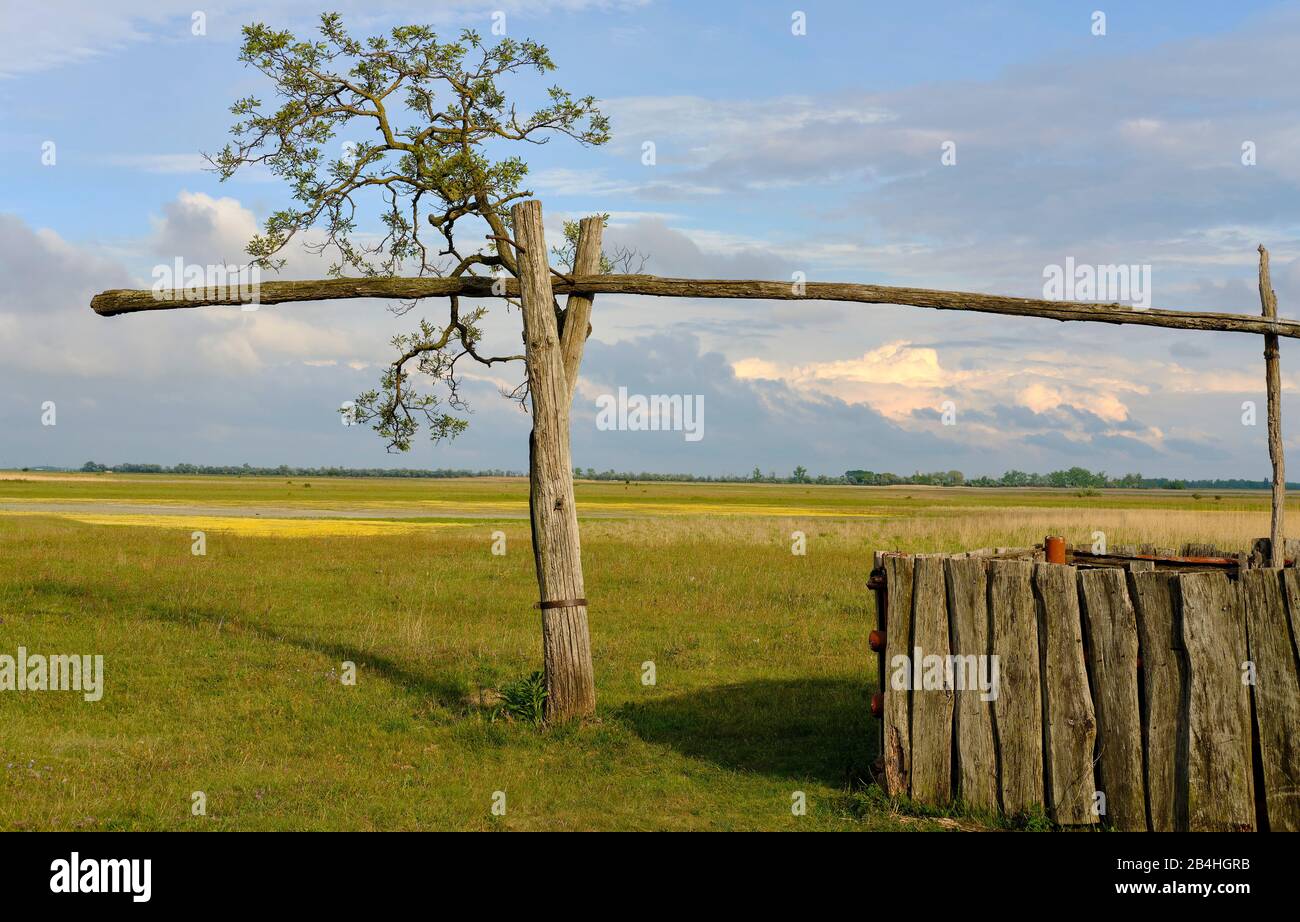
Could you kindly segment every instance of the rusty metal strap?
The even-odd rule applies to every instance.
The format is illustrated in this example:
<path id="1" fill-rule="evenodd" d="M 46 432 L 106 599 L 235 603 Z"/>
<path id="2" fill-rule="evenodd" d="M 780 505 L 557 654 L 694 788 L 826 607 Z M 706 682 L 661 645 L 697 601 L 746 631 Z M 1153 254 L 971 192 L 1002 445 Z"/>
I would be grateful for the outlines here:
<path id="1" fill-rule="evenodd" d="M 585 607 L 589 604 L 586 598 L 579 598 L 575 599 L 542 601 L 535 606 L 541 610 L 577 607 Z"/>

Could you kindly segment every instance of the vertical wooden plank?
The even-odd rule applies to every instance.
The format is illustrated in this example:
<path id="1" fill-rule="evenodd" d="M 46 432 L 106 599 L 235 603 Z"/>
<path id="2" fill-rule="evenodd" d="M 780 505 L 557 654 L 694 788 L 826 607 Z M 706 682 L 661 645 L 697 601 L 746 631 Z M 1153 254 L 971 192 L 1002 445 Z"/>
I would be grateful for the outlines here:
<path id="1" fill-rule="evenodd" d="M 1270 555 L 1268 567 L 1282 568 L 1284 549 L 1285 476 L 1284 448 L 1281 427 L 1281 384 L 1279 338 L 1276 333 L 1264 333 L 1264 353 L 1266 376 L 1267 420 L 1268 447 L 1273 470 L 1271 497 Z M 1268 250 L 1260 243 L 1258 280 L 1263 316 L 1269 319 L 1277 319 L 1277 296 L 1271 285 Z"/>
<path id="2" fill-rule="evenodd" d="M 1044 805 L 1042 711 L 1037 632 L 1037 611 L 1031 583 L 1033 564 L 1027 561 L 1004 560 L 989 562 L 989 593 L 992 622 L 992 649 L 998 663 L 1000 686 L 994 706 L 994 732 L 998 750 L 1001 798 L 1004 811 L 1011 815 Z"/>
<path id="3" fill-rule="evenodd" d="M 1256 669 L 1256 684 L 1252 687 L 1259 738 L 1268 826 L 1271 831 L 1300 831 L 1300 687 L 1292 632 L 1288 617 L 1294 623 L 1300 592 L 1295 569 L 1277 570 L 1259 569 L 1243 575 L 1247 620 L 1249 657 Z"/>
<path id="4" fill-rule="evenodd" d="M 1117 830 L 1144 831 L 1147 827 L 1137 668 L 1138 639 L 1135 614 L 1127 592 L 1125 571 L 1118 568 L 1105 568 L 1080 572 L 1079 579 L 1088 649 L 1091 683 L 1098 723 L 1097 742 L 1099 789 L 1106 798 L 1106 818 Z"/>
<path id="5" fill-rule="evenodd" d="M 992 701 L 986 701 L 978 690 L 963 690 L 957 697 L 955 711 L 958 795 L 965 805 L 977 810 L 994 811 L 998 810 L 998 774 L 992 722 Z M 971 657 L 989 657 L 990 651 L 986 562 L 978 558 L 946 560 L 948 602 L 952 628 L 953 653 L 969 665 Z"/>
<path id="6" fill-rule="evenodd" d="M 910 794 L 911 768 L 911 699 L 907 686 L 897 687 L 894 665 L 896 657 L 903 656 L 910 660 L 914 561 L 910 556 L 888 555 L 884 558 L 888 612 L 888 626 L 886 638 L 886 664 L 887 670 L 884 695 L 884 722 L 883 726 L 884 768 L 887 792 L 892 796 L 904 796 Z"/>
<path id="7" fill-rule="evenodd" d="M 919 663 L 922 682 L 914 685 L 912 692 L 912 741 L 911 782 L 912 798 L 919 803 L 937 805 L 951 801 L 952 764 L 951 759 L 953 697 L 948 666 L 950 649 L 948 617 L 944 570 L 945 562 L 943 556 L 929 556 L 916 561 L 914 574 L 913 607 L 913 663 L 914 675 Z"/>
<path id="8" fill-rule="evenodd" d="M 874 628 L 885 637 L 887 630 L 887 602 L 885 589 L 874 589 L 873 594 L 875 615 Z M 883 698 L 887 681 L 885 653 L 883 648 L 873 654 L 875 660 L 877 687 L 883 705 Z M 883 712 L 882 719 L 872 721 L 876 732 L 873 758 L 880 761 L 883 771 L 884 737 Z M 883 571 L 884 551 L 873 551 L 872 572 Z"/>
<path id="9" fill-rule="evenodd" d="M 1096 737 L 1096 720 L 1085 663 L 1075 567 L 1040 563 L 1035 567 L 1034 577 L 1038 600 L 1039 634 L 1043 695 L 1045 770 L 1045 784 L 1050 814 L 1055 821 L 1064 825 L 1092 824 L 1099 820 L 1092 808 L 1095 785 L 1093 759 Z"/>
<path id="10" fill-rule="evenodd" d="M 1177 598 L 1176 576 L 1168 572 L 1140 572 L 1129 575 L 1130 591 L 1136 615 L 1143 681 L 1142 736 L 1146 758 L 1147 797 L 1152 831 L 1173 831 L 1177 828 L 1178 808 L 1177 750 L 1179 741 L 1185 735 L 1183 701 L 1185 674 L 1181 644 L 1177 636 L 1175 609 Z"/>
<path id="11" fill-rule="evenodd" d="M 1254 829 L 1254 800 L 1248 687 L 1241 682 L 1240 665 L 1246 658 L 1244 614 L 1238 589 L 1223 573 L 1182 574 L 1177 578 L 1180 597 L 1180 642 L 1186 653 L 1188 690 L 1186 696 L 1186 738 L 1180 742 L 1180 774 L 1187 778 L 1185 813 L 1186 828 L 1195 831 Z"/>

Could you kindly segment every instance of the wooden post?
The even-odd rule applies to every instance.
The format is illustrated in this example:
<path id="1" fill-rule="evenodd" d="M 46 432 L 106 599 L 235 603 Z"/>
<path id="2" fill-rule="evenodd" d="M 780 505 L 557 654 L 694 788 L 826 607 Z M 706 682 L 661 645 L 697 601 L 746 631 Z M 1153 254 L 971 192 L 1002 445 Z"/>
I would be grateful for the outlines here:
<path id="1" fill-rule="evenodd" d="M 561 335 L 561 349 L 565 368 L 570 404 L 575 390 L 586 340 L 591 330 L 590 320 L 594 296 L 580 293 L 573 293 L 568 296 Z M 602 241 L 604 221 L 602 217 L 596 216 L 582 219 L 579 225 L 579 234 L 573 261 L 572 271 L 574 275 L 599 275 L 602 250 Z"/>
<path id="2" fill-rule="evenodd" d="M 548 722 L 558 722 L 595 713 L 595 694 L 579 536 L 574 496 L 570 443 L 570 393 L 550 278 L 540 202 L 532 200 L 515 204 L 511 210 L 518 256 L 526 360 L 533 419 L 530 447 L 530 505 L 537 577 L 540 591 Z"/>
<path id="3" fill-rule="evenodd" d="M 1270 567 L 1281 567 L 1284 563 L 1284 547 L 1285 462 L 1281 430 L 1281 389 L 1279 351 L 1279 336 L 1275 333 L 1266 333 L 1264 354 L 1266 371 L 1268 444 L 1273 471 L 1272 490 L 1272 508 L 1270 538 Z M 1277 296 L 1271 285 L 1268 252 L 1262 244 L 1258 248 L 1260 256 L 1259 267 L 1259 289 L 1262 305 L 1262 314 L 1266 319 L 1277 320 Z"/>

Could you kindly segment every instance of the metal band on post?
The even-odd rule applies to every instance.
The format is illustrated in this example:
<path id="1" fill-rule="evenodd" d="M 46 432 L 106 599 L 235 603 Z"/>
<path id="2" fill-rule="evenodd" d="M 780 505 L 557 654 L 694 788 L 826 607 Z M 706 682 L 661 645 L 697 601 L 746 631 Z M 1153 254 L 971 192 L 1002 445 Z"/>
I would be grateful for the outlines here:
<path id="1" fill-rule="evenodd" d="M 584 598 L 576 599 L 542 601 L 536 604 L 536 608 L 543 610 L 563 608 L 580 607 L 584 607 L 588 606 L 588 601 Z"/>

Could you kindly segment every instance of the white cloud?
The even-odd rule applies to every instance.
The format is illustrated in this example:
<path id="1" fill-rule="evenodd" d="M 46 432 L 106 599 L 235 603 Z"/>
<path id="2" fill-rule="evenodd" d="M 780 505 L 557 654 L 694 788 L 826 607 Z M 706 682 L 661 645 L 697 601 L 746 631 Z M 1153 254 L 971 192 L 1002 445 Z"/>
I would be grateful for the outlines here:
<path id="1" fill-rule="evenodd" d="M 0 79 L 38 72 L 123 51 L 130 46 L 163 38 L 189 36 L 195 5 L 193 0 L 43 0 L 37 4 L 7 0 L 0 9 Z M 485 19 L 496 10 L 527 17 L 553 11 L 608 11 L 644 6 L 650 0 L 440 0 L 438 4 L 391 2 L 384 5 L 384 20 L 454 25 Z M 203 4 L 208 35 L 234 41 L 243 23 L 260 20 L 281 23 L 294 18 L 310 29 L 323 8 L 317 0 L 281 0 L 273 5 L 261 0 L 228 0 Z M 376 23 L 375 4 L 361 0 L 334 0 L 327 8 L 340 12 L 359 29 Z"/>

